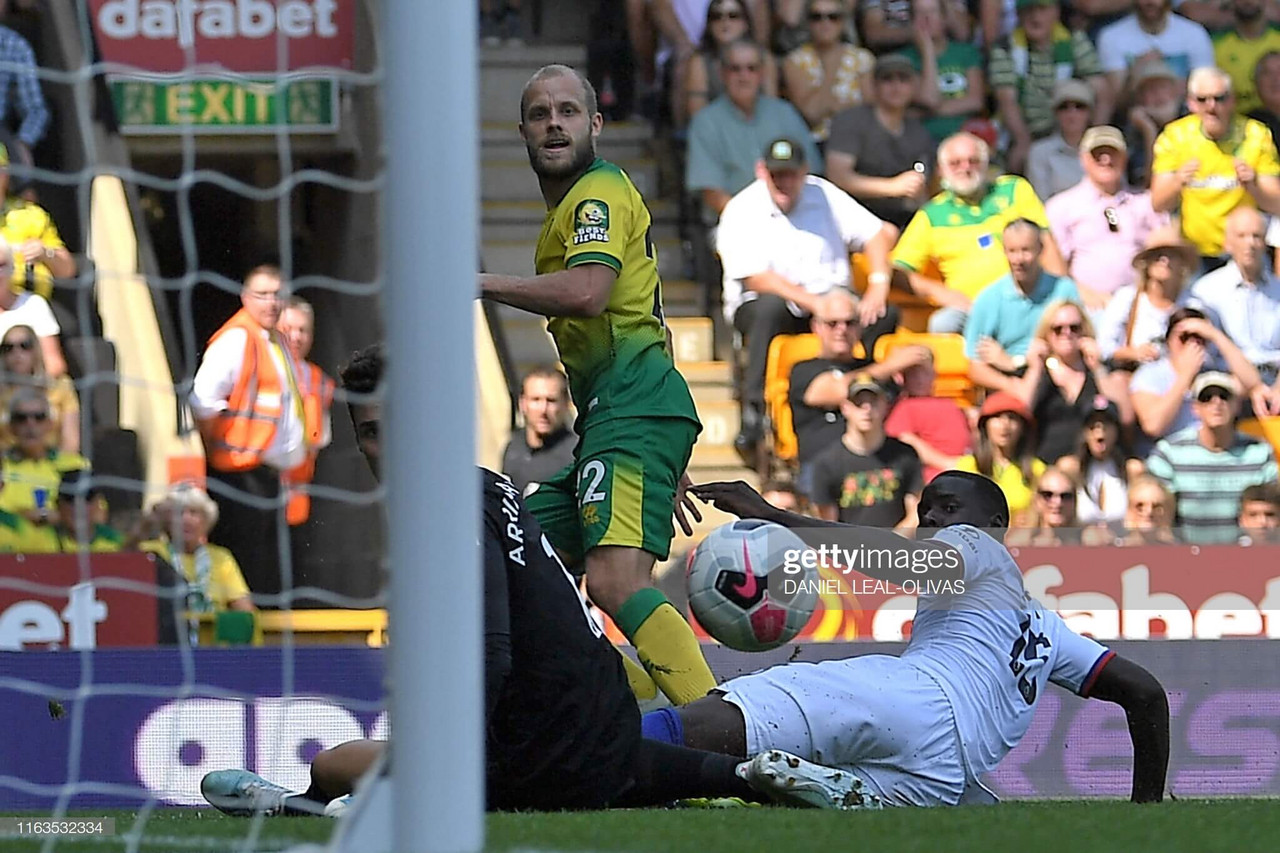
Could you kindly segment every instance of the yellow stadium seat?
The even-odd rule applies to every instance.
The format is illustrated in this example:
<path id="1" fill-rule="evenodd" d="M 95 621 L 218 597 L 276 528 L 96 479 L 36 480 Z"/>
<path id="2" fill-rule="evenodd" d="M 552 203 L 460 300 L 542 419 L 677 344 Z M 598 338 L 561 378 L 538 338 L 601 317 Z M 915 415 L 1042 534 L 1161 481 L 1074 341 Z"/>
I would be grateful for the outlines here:
<path id="1" fill-rule="evenodd" d="M 775 458 L 785 461 L 795 460 L 798 450 L 789 400 L 789 390 L 791 371 L 797 363 L 818 357 L 822 347 L 816 335 L 809 333 L 796 335 L 779 335 L 771 341 L 767 360 L 765 382 L 765 402 L 771 425 Z M 863 357 L 865 352 L 860 343 L 855 345 L 854 356 Z"/>
<path id="2" fill-rule="evenodd" d="M 894 350 L 902 346 L 914 344 L 925 345 L 933 352 L 936 373 L 935 392 L 937 396 L 953 399 L 964 405 L 976 405 L 976 390 L 968 376 L 969 361 L 964 352 L 964 337 L 958 334 L 935 334 L 900 331 L 880 337 L 877 341 L 873 357 L 877 363 L 882 361 Z"/>
<path id="3" fill-rule="evenodd" d="M 1237 429 L 1243 433 L 1266 440 L 1272 447 L 1276 455 L 1280 458 L 1280 417 L 1267 417 L 1243 419 L 1237 423 Z"/>
<path id="4" fill-rule="evenodd" d="M 927 300 L 898 288 L 890 289 L 888 303 L 898 307 L 900 314 L 899 324 L 900 328 L 923 333 L 927 330 L 928 320 L 937 307 Z M 868 284 L 869 266 L 865 255 L 855 252 L 851 257 L 854 290 L 859 294 L 864 293 Z M 942 274 L 932 264 L 921 272 L 928 276 L 940 279 Z"/>

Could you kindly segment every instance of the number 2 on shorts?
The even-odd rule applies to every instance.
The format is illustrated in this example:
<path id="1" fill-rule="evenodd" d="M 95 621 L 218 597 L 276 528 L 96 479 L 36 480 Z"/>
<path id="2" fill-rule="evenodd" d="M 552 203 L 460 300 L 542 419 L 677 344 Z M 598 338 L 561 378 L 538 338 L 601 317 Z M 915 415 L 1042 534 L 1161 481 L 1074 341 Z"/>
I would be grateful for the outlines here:
<path id="1" fill-rule="evenodd" d="M 606 468 L 603 462 L 597 459 L 588 461 L 579 472 L 578 487 L 582 494 L 580 502 L 583 506 L 593 503 L 606 501 L 607 495 L 605 491 L 598 489 L 606 474 Z M 590 478 L 587 488 L 583 492 L 582 483 Z"/>

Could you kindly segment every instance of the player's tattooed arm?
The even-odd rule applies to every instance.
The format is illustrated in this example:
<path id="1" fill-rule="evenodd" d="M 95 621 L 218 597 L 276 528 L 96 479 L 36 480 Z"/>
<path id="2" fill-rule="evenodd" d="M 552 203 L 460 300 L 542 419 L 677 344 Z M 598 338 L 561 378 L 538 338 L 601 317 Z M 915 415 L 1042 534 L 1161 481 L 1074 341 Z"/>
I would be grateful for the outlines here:
<path id="1" fill-rule="evenodd" d="M 791 529 L 811 548 L 836 547 L 846 551 L 860 549 L 866 552 L 888 550 L 892 558 L 869 560 L 859 567 L 860 572 L 876 579 L 899 583 L 908 580 L 919 582 L 926 577 L 935 580 L 956 580 L 964 577 L 964 563 L 962 553 L 947 543 L 930 540 L 913 540 L 887 529 L 866 527 L 825 520 L 782 510 L 769 503 L 744 481 L 702 483 L 688 489 L 692 494 L 722 511 L 744 518 L 761 519 Z M 918 570 L 926 566 L 926 575 Z"/>
<path id="2" fill-rule="evenodd" d="M 485 298 L 549 317 L 597 317 L 606 309 L 617 274 L 613 268 L 602 263 L 584 263 L 566 270 L 530 277 L 513 276 L 483 273 L 479 274 L 480 296 Z"/>
<path id="3" fill-rule="evenodd" d="M 1088 697 L 1116 703 L 1124 709 L 1134 750 L 1134 767 L 1131 800 L 1138 803 L 1161 802 L 1164 794 L 1170 747 L 1168 700 L 1163 687 L 1155 677 L 1140 665 L 1117 655 L 1104 664 Z"/>

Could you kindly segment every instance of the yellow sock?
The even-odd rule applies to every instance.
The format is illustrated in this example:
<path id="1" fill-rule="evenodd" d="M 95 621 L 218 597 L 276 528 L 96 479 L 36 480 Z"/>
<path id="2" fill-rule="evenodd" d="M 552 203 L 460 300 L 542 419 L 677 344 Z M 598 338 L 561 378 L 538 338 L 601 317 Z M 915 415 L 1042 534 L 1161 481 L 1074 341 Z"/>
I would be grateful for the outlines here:
<path id="1" fill-rule="evenodd" d="M 674 705 L 683 705 L 703 697 L 717 685 L 703 655 L 700 645 L 688 623 L 658 589 L 647 588 L 632 595 L 619 609 L 614 621 L 636 648 L 640 661 L 647 673 Z"/>
<path id="2" fill-rule="evenodd" d="M 637 700 L 648 701 L 657 697 L 658 687 L 647 671 L 629 656 L 618 649 L 619 654 L 623 660 L 627 678 L 631 689 Z"/>

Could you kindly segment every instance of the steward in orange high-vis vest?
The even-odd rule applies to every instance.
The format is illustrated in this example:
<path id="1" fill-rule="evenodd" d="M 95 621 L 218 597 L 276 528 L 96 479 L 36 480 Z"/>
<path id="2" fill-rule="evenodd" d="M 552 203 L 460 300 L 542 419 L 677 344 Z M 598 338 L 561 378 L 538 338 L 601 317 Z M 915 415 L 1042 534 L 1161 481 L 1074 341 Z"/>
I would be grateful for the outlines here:
<path id="1" fill-rule="evenodd" d="M 287 347 L 279 345 L 274 330 L 269 334 L 242 308 L 225 323 L 210 339 L 210 348 L 230 329 L 243 329 L 247 332 L 242 362 L 225 408 L 203 428 L 209 465 L 218 471 L 239 472 L 251 470 L 264 464 L 264 455 L 274 442 L 286 416 L 285 405 L 301 407 L 295 374 L 282 376 L 272 351 L 295 371 L 296 367 Z M 290 448 L 289 457 L 298 456 L 296 450 Z"/>
<path id="2" fill-rule="evenodd" d="M 318 451 L 328 445 L 331 440 L 329 413 L 336 387 L 334 380 L 327 376 L 317 365 L 303 360 L 298 376 L 298 387 L 303 406 L 304 433 L 307 446 L 307 456 L 303 463 L 285 473 L 284 481 L 288 490 L 288 501 L 286 507 L 286 518 L 290 526 L 303 524 L 309 517 L 311 505 L 310 495 L 305 487 L 311 483 L 315 474 Z"/>

